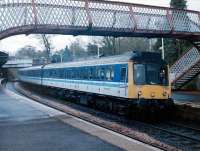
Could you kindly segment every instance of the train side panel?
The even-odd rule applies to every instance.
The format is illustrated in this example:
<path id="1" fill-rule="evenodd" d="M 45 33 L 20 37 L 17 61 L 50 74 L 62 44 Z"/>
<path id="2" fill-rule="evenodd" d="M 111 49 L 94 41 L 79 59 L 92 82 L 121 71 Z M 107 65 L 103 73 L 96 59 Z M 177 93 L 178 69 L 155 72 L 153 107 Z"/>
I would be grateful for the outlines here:
<path id="1" fill-rule="evenodd" d="M 64 70 L 64 73 L 63 77 L 58 79 L 59 75 L 52 77 L 46 73 L 45 72 L 55 72 L 50 70 L 55 70 L 53 69 L 44 69 L 44 77 L 42 81 L 44 81 L 41 83 L 45 86 L 49 86 L 54 87 L 67 89 L 79 91 L 83 92 L 87 92 L 96 94 L 113 96 L 118 97 L 124 98 L 128 98 L 128 83 L 127 85 L 128 68 L 127 64 L 117 64 L 119 65 L 114 65 L 114 79 L 109 81 L 105 80 L 94 80 L 90 79 L 86 80 L 76 79 L 69 79 L 67 78 L 67 74 L 68 70 L 79 70 L 79 68 L 73 69 L 65 69 L 67 68 L 62 69 L 58 69 L 61 71 L 59 72 L 63 72 L 62 70 Z M 126 71 L 123 71 L 124 81 L 121 81 L 120 78 L 121 75 L 118 73 L 120 73 L 122 69 Z M 106 66 L 101 67 L 106 70 L 107 70 Z"/>

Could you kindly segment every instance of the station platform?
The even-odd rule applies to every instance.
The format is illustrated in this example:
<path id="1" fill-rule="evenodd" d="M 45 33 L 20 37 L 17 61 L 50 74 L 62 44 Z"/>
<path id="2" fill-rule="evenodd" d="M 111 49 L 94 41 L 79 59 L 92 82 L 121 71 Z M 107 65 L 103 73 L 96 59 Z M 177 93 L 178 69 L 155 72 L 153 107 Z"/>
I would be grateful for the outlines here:
<path id="1" fill-rule="evenodd" d="M 174 91 L 172 94 L 172 98 L 174 99 L 176 104 L 188 105 L 196 108 L 200 108 L 200 92 L 196 91 Z"/>
<path id="2" fill-rule="evenodd" d="M 41 104 L 18 94 L 10 90 L 1 87 L 0 92 L 0 150 L 5 151 L 45 151 L 95 151 L 119 151 L 123 150 L 138 151 L 151 151 L 160 150 L 153 147 L 147 145 L 140 142 L 121 135 L 108 130 L 86 122 L 71 116 L 64 113 Z"/>
<path id="3" fill-rule="evenodd" d="M 176 113 L 177 119 L 182 119 L 189 122 L 190 121 L 200 124 L 200 92 L 196 91 L 175 91 L 172 93 L 172 97 L 174 100 L 176 108 Z"/>

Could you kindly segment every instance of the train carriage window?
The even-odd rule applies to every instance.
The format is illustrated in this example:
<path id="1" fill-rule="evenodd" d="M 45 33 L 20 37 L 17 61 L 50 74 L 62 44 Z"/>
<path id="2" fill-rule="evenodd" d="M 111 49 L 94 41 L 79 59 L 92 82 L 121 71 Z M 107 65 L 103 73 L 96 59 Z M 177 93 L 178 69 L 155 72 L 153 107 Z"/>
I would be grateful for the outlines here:
<path id="1" fill-rule="evenodd" d="M 93 79 L 93 73 L 92 75 L 93 71 L 92 67 L 89 68 L 88 77 L 90 80 Z"/>
<path id="2" fill-rule="evenodd" d="M 66 79 L 69 79 L 69 72 L 70 71 L 66 70 Z"/>
<path id="3" fill-rule="evenodd" d="M 75 79 L 78 79 L 79 76 L 79 72 L 78 68 L 75 68 Z"/>
<path id="4" fill-rule="evenodd" d="M 97 66 L 95 69 L 95 80 L 98 80 L 96 81 L 100 80 L 100 68 Z"/>
<path id="5" fill-rule="evenodd" d="M 66 77 L 65 73 L 65 69 L 64 68 L 60 70 L 62 70 L 62 79 L 65 79 Z"/>
<path id="6" fill-rule="evenodd" d="M 71 70 L 69 68 L 67 71 L 67 78 L 69 79 L 73 78 L 71 76 Z"/>
<path id="7" fill-rule="evenodd" d="M 106 69 L 106 74 L 105 72 L 106 76 L 106 80 L 111 81 L 114 79 L 114 68 L 112 67 L 110 67 Z"/>
<path id="8" fill-rule="evenodd" d="M 53 78 L 56 78 L 57 76 L 56 69 L 53 69 Z"/>
<path id="9" fill-rule="evenodd" d="M 81 79 L 82 81 L 83 77 L 83 69 L 81 68 L 79 68 L 79 79 Z"/>
<path id="10" fill-rule="evenodd" d="M 88 69 L 86 68 L 84 68 L 84 80 L 87 80 L 88 78 Z"/>
<path id="11" fill-rule="evenodd" d="M 127 74 L 126 75 L 127 71 L 126 67 L 122 67 L 121 69 L 121 73 L 120 80 L 122 82 L 126 82 L 126 78 Z"/>
<path id="12" fill-rule="evenodd" d="M 109 81 L 111 80 L 111 69 L 107 68 L 109 69 L 106 69 L 106 80 Z"/>
<path id="13" fill-rule="evenodd" d="M 93 79 L 94 80 L 98 80 L 97 69 L 96 67 L 93 67 L 92 73 Z"/>
<path id="14" fill-rule="evenodd" d="M 76 68 L 73 68 L 72 73 L 73 71 L 73 79 L 76 79 L 77 77 L 77 72 Z"/>
<path id="15" fill-rule="evenodd" d="M 75 77 L 74 69 L 72 69 L 71 72 L 71 79 L 74 79 Z"/>

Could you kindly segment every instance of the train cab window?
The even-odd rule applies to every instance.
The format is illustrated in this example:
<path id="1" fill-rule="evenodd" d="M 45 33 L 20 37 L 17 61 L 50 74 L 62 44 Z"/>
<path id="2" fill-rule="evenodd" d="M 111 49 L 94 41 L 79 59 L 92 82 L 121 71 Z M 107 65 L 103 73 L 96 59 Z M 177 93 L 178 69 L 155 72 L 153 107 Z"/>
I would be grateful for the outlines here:
<path id="1" fill-rule="evenodd" d="M 147 69 L 146 67 L 147 72 L 146 70 L 147 74 L 147 75 L 146 79 L 147 77 L 146 81 L 147 79 L 147 84 L 160 84 L 159 73 L 159 65 L 155 64 L 147 64 Z"/>
<path id="2" fill-rule="evenodd" d="M 146 71 L 147 69 L 146 73 L 147 71 L 146 75 L 147 73 L 147 84 L 153 85 L 154 84 L 164 85 L 168 85 L 168 70 L 167 66 L 162 65 L 153 63 L 149 63 L 148 65 L 147 63 Z"/>
<path id="3" fill-rule="evenodd" d="M 143 84 L 147 81 L 146 80 L 145 65 L 141 64 L 135 64 L 134 67 L 134 72 L 133 70 L 134 74 L 134 76 L 133 74 L 134 78 L 135 84 Z"/>
<path id="4" fill-rule="evenodd" d="M 120 74 L 121 72 L 120 80 L 122 82 L 126 82 L 126 77 L 127 73 L 126 75 L 127 71 L 126 67 L 122 67 L 121 70 Z"/>

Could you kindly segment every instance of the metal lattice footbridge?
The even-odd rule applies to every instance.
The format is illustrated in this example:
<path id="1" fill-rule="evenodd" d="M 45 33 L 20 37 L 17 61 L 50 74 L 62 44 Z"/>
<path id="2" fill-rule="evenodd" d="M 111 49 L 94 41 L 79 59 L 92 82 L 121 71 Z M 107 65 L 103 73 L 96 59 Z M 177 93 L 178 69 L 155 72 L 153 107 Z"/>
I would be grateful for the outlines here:
<path id="1" fill-rule="evenodd" d="M 188 10 L 181 10 L 169 8 L 142 5 L 107 1 L 71 0 L 0 0 L 0 39 L 19 34 L 30 34 L 34 33 L 59 34 L 82 35 L 90 35 L 124 37 L 122 36 L 149 37 L 170 37 L 189 40 L 197 46 L 200 39 L 200 12 Z M 178 67 L 177 69 L 174 64 L 173 69 L 174 80 L 172 79 L 173 82 L 180 78 Z M 182 70 L 182 74 L 184 74 L 186 70 Z M 191 63 L 191 67 L 194 67 L 193 63 Z M 200 47 L 196 47 L 195 49 L 199 49 Z M 187 71 L 191 68 L 187 67 Z M 177 66 L 180 66 L 180 61 Z"/>

